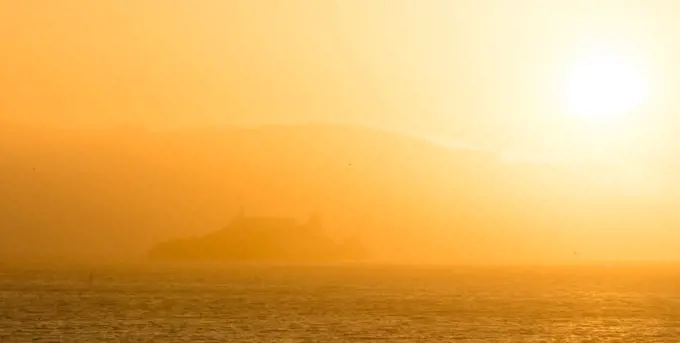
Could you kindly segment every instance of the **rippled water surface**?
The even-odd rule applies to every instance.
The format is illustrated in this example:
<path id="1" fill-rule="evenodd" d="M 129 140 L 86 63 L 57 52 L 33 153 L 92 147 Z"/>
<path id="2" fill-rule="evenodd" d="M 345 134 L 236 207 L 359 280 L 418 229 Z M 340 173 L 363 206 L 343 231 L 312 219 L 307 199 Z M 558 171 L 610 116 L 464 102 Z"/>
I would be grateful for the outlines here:
<path id="1" fill-rule="evenodd" d="M 0 271 L 0 342 L 368 342 L 372 341 L 409 342 L 680 342 L 680 268 L 505 268 L 328 267 L 198 266 L 169 267 L 152 266 L 84 268 L 80 267 L 34 267 L 3 267 Z"/>

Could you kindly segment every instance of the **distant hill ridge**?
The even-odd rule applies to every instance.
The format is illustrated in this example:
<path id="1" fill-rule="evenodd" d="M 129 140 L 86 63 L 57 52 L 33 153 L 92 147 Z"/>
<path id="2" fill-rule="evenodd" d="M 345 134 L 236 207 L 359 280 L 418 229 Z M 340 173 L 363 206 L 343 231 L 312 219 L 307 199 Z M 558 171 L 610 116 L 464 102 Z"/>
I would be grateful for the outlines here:
<path id="1" fill-rule="evenodd" d="M 74 251 L 102 254 L 143 254 L 149 246 L 172 237 L 200 236 L 224 225 L 226 213 L 233 213 L 241 204 L 254 211 L 288 217 L 302 217 L 311 209 L 324 214 L 329 237 L 346 236 L 349 229 L 360 234 L 371 254 L 388 260 L 503 261 L 510 259 L 571 259 L 577 250 L 579 258 L 593 254 L 616 257 L 629 251 L 652 251 L 664 256 L 678 256 L 674 247 L 657 243 L 680 241 L 676 227 L 679 222 L 671 198 L 629 198 L 600 189 L 573 177 L 560 166 L 511 164 L 503 163 L 494 154 L 466 149 L 452 149 L 409 136 L 360 127 L 328 125 L 303 125 L 213 129 L 189 129 L 170 131 L 148 131 L 141 129 L 42 131 L 38 129 L 18 129 L 0 139 L 0 229 L 3 236 L 0 251 L 54 253 Z M 653 242 L 644 237 L 654 233 Z M 617 233 L 604 239 L 605 233 Z"/>

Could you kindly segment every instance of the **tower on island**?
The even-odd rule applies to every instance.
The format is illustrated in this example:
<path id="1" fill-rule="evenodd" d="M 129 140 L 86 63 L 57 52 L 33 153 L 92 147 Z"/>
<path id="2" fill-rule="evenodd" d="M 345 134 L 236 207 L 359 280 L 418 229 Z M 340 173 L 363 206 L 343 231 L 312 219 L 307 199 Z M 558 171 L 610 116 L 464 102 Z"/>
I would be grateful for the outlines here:
<path id="1" fill-rule="evenodd" d="M 311 214 L 306 222 L 299 222 L 289 217 L 274 217 L 246 216 L 244 208 L 240 207 L 230 224 L 223 229 L 198 237 L 172 240 L 155 246 L 150 253 L 151 257 L 156 259 L 195 260 L 247 261 L 274 262 L 327 262 L 349 260 L 358 260 L 364 257 L 363 249 L 358 239 L 341 242 L 337 242 L 323 233 L 321 216 L 317 213 Z"/>

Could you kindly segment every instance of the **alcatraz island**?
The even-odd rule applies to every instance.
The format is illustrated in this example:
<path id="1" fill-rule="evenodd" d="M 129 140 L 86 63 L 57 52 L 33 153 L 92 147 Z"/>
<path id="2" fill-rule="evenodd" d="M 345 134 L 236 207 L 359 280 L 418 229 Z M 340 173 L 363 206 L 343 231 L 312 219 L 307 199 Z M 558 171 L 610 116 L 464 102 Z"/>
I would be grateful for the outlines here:
<path id="1" fill-rule="evenodd" d="M 149 257 L 154 260 L 177 261 L 214 261 L 237 262 L 299 262 L 303 263 L 344 262 L 358 261 L 366 258 L 366 252 L 361 241 L 355 237 L 346 239 L 339 242 L 332 239 L 323 233 L 321 219 L 313 214 L 306 222 L 300 223 L 291 218 L 281 217 L 248 217 L 241 211 L 225 228 L 202 236 L 169 240 L 152 247 L 149 252 Z"/>

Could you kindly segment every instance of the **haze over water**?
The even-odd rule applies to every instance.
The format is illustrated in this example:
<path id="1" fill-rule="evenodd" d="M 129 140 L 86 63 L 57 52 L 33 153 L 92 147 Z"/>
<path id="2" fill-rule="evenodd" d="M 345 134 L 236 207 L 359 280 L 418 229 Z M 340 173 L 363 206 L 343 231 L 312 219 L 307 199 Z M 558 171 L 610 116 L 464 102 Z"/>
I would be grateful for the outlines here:
<path id="1" fill-rule="evenodd" d="M 0 0 L 0 342 L 207 342 L 354 342 L 382 340 L 400 342 L 678 342 L 680 285 L 680 97 L 680 23 L 680 2 L 669 0 L 229 0 L 225 1 L 161 0 Z"/>

